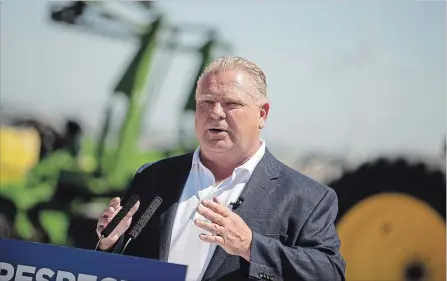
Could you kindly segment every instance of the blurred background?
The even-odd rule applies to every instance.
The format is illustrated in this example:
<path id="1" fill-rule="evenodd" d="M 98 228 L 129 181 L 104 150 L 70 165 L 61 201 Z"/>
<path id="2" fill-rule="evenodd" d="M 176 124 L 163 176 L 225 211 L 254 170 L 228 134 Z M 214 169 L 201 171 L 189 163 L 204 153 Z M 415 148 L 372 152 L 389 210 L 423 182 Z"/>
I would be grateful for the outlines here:
<path id="1" fill-rule="evenodd" d="M 1 2 L 0 207 L 0 236 L 82 248 L 92 247 L 86 232 L 92 230 L 105 205 L 114 196 L 121 196 L 138 167 L 145 163 L 195 150 L 197 143 L 193 131 L 195 81 L 205 65 L 213 58 L 223 55 L 243 56 L 259 65 L 266 72 L 271 109 L 263 137 L 273 154 L 295 169 L 335 189 L 339 199 L 338 232 L 342 241 L 341 251 L 347 262 L 347 280 L 445 280 L 446 216 L 445 160 L 446 146 L 446 1 L 248 1 L 181 1 L 135 2 L 6 0 Z"/>

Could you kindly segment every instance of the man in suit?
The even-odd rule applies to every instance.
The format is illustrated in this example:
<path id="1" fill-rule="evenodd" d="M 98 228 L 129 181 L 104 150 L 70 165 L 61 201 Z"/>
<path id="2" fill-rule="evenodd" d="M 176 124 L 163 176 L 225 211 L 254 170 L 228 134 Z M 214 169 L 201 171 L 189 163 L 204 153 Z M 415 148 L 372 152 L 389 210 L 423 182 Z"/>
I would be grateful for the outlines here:
<path id="1" fill-rule="evenodd" d="M 109 237 L 101 241 L 99 249 L 106 251 L 121 251 L 127 230 L 140 216 L 157 195 L 164 201 L 137 239 L 129 244 L 124 254 L 155 259 L 187 265 L 187 280 L 340 280 L 344 280 L 345 263 L 339 252 L 340 243 L 334 224 L 338 209 L 337 196 L 333 190 L 305 176 L 283 164 L 270 153 L 260 134 L 265 125 L 270 108 L 266 92 L 266 80 L 263 73 L 254 63 L 239 57 L 223 57 L 214 61 L 207 67 L 197 83 L 195 129 L 200 144 L 194 153 L 169 158 L 150 164 L 143 165 L 137 172 L 124 200 L 134 193 L 141 199 Z M 99 219 L 96 231 L 99 237 L 101 231 L 121 208 L 119 198 L 114 198 Z"/>

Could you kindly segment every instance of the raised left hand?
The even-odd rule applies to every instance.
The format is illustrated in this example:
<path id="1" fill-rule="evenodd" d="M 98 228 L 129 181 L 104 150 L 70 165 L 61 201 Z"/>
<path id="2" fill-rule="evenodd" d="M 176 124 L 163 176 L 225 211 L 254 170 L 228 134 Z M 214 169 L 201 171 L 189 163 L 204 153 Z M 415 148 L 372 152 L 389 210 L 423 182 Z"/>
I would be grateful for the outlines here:
<path id="1" fill-rule="evenodd" d="M 200 234 L 200 239 L 203 241 L 219 245 L 228 253 L 232 255 L 237 255 L 243 257 L 245 260 L 250 261 L 250 249 L 252 238 L 252 231 L 239 215 L 233 212 L 226 206 L 220 203 L 217 198 L 213 198 L 213 201 L 209 200 L 204 200 L 197 208 L 198 213 L 210 221 L 204 221 L 199 219 L 195 219 L 194 222 L 197 226 L 216 235 Z"/>

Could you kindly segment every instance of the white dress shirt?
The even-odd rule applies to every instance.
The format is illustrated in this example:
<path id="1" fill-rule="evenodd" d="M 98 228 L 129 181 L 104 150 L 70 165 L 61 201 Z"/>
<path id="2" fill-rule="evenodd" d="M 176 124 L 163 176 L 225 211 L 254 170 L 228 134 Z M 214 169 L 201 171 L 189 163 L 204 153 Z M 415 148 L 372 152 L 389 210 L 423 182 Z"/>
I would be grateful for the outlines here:
<path id="1" fill-rule="evenodd" d="M 191 169 L 179 202 L 179 204 L 174 221 L 171 237 L 170 248 L 167 262 L 188 265 L 187 272 L 186 281 L 196 281 L 201 280 L 212 257 L 217 245 L 201 241 L 199 237 L 199 233 L 210 233 L 194 225 L 194 218 L 206 219 L 195 211 L 202 200 L 216 197 L 224 204 L 228 206 L 231 202 L 236 202 L 257 165 L 265 153 L 265 141 L 261 140 L 262 144 L 256 153 L 247 161 L 242 165 L 234 169 L 232 175 L 223 182 L 215 187 L 215 176 L 202 163 L 199 156 L 200 147 L 197 148 L 193 156 Z"/>

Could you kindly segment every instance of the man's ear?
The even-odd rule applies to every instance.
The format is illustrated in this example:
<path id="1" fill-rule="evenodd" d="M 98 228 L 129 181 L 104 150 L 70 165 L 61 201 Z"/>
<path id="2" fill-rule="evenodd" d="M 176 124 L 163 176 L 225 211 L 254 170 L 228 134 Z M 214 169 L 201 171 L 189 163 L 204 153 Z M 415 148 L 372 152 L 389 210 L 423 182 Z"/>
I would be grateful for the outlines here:
<path id="1" fill-rule="evenodd" d="M 259 129 L 260 129 L 264 128 L 266 120 L 267 120 L 268 115 L 270 107 L 269 103 L 264 103 L 266 104 L 263 104 L 260 110 L 259 125 Z"/>

